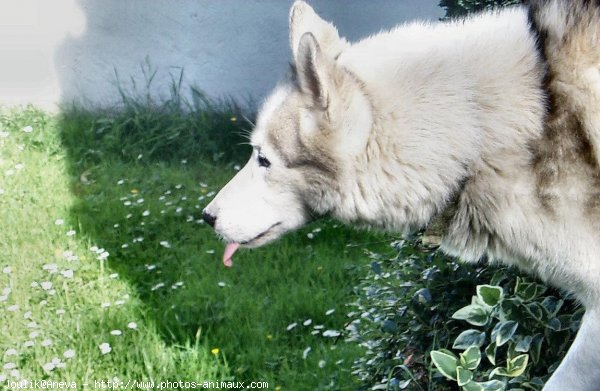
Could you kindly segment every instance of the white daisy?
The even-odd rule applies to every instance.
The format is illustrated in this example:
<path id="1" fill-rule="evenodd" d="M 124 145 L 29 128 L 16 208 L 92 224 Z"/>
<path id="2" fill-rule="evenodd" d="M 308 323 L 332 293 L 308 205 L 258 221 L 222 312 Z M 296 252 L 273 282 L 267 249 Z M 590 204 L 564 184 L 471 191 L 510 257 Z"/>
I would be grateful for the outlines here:
<path id="1" fill-rule="evenodd" d="M 171 248 L 171 244 L 167 241 L 160 241 L 159 244 L 163 247 L 167 248 Z"/>
<path id="2" fill-rule="evenodd" d="M 51 362 L 47 363 L 46 363 L 42 366 L 44 370 L 48 372 L 53 371 L 56 367 L 57 366 L 53 363 Z"/>
<path id="3" fill-rule="evenodd" d="M 310 346 L 306 348 L 303 352 L 302 358 L 305 360 L 307 359 L 309 352 L 310 354 L 311 348 Z"/>
<path id="4" fill-rule="evenodd" d="M 76 354 L 74 350 L 70 349 L 66 351 L 63 354 L 64 357 L 69 359 L 75 357 Z"/>
<path id="5" fill-rule="evenodd" d="M 100 344 L 99 347 L 100 350 L 103 355 L 106 354 L 110 353 L 112 350 L 110 344 L 105 342 L 105 343 Z"/>
<path id="6" fill-rule="evenodd" d="M 325 330 L 322 335 L 325 337 L 336 337 L 340 336 L 341 333 L 339 331 L 333 330 Z"/>

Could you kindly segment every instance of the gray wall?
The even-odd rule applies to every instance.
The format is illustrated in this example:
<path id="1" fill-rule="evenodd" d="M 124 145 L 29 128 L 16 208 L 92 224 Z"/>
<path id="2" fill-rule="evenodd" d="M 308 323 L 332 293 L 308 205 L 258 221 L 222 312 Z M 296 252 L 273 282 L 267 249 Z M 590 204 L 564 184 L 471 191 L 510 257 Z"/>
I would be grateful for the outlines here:
<path id="1" fill-rule="evenodd" d="M 152 94 L 158 97 L 167 97 L 171 78 L 177 78 L 183 69 L 185 86 L 196 85 L 212 97 L 232 96 L 238 100 L 260 100 L 286 72 L 290 57 L 287 34 L 287 19 L 291 0 L 183 0 L 175 1 L 141 0 L 2 0 L 0 7 L 0 103 L 16 103 L 33 102 L 49 109 L 58 102 L 78 102 L 90 105 L 112 104 L 118 100 L 117 73 L 121 85 L 132 91 L 134 83 L 139 92 L 145 91 L 145 79 L 142 69 L 149 73 L 156 72 L 152 85 Z M 312 0 L 311 4 L 324 18 L 334 21 L 342 35 L 354 40 L 412 19 L 436 19 L 442 16 L 442 10 L 437 6 L 438 0 Z"/>

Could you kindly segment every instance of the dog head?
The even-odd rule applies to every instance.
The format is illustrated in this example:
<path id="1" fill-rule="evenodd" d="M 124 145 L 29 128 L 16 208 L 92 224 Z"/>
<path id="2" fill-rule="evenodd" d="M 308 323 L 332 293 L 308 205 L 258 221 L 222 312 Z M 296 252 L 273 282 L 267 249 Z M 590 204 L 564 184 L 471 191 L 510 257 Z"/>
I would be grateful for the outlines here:
<path id="1" fill-rule="evenodd" d="M 231 257 L 239 246 L 257 247 L 279 238 L 285 233 L 300 227 L 316 216 L 334 212 L 342 199 L 340 184 L 348 177 L 345 167 L 365 150 L 372 125 L 372 111 L 362 84 L 353 74 L 338 63 L 339 56 L 349 45 L 333 25 L 323 20 L 305 2 L 297 1 L 290 11 L 290 43 L 293 55 L 292 77 L 276 87 L 260 109 L 250 140 L 253 150 L 250 160 L 217 195 L 204 211 L 204 218 L 228 244 L 224 257 L 225 264 L 231 266 Z"/>

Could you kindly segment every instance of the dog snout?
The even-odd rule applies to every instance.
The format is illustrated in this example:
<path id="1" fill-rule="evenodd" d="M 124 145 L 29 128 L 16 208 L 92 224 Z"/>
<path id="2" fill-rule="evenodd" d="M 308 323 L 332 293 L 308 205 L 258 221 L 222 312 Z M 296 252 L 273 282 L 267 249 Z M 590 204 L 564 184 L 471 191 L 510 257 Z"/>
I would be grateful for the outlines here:
<path id="1" fill-rule="evenodd" d="M 214 228 L 217 217 L 204 210 L 202 216 L 203 220 L 209 225 Z"/>

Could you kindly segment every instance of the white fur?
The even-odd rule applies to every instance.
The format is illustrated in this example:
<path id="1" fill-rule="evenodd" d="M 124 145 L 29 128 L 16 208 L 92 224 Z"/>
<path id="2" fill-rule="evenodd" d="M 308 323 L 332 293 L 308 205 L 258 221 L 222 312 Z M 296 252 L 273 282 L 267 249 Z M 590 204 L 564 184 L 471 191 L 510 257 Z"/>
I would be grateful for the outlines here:
<path id="1" fill-rule="evenodd" d="M 240 171 L 219 193 L 213 202 L 206 209 L 211 214 L 218 217 L 215 223 L 215 230 L 222 236 L 225 241 L 242 243 L 249 247 L 254 247 L 262 245 L 286 232 L 297 228 L 306 223 L 307 218 L 297 199 L 296 195 L 291 192 L 282 192 L 280 188 L 270 186 L 266 179 L 268 168 L 258 166 L 258 155 L 259 151 L 269 156 L 274 164 L 282 164 L 270 150 L 268 146 L 262 147 L 257 146 L 265 143 L 257 140 L 256 132 L 251 143 L 255 148 L 249 161 Z M 276 89 L 264 103 L 255 128 L 259 129 L 267 123 L 289 94 L 289 90 L 283 86 Z M 286 183 L 279 183 L 283 188 Z"/>
<path id="2" fill-rule="evenodd" d="M 563 289 L 573 292 L 588 310 L 575 343 L 544 390 L 548 391 L 596 391 L 600 382 L 600 267 L 600 204 L 593 204 L 600 191 L 599 169 L 583 157 L 569 155 L 586 136 L 596 161 L 600 155 L 600 50 L 598 42 L 600 15 L 592 13 L 580 23 L 570 17 L 569 1 L 550 0 L 538 12 L 538 23 L 548 31 L 548 60 L 555 76 L 549 87 L 565 101 L 549 118 L 542 86 L 544 67 L 529 25 L 525 7 L 485 13 L 462 22 L 430 24 L 412 23 L 370 37 L 351 45 L 339 35 L 333 25 L 324 21 L 304 2 L 296 2 L 290 13 L 290 40 L 299 81 L 278 86 L 262 108 L 251 140 L 256 150 L 245 168 L 219 193 L 206 210 L 217 217 L 215 230 L 229 241 L 244 242 L 264 233 L 252 246 L 262 245 L 305 223 L 310 215 L 328 213 L 344 221 L 405 233 L 425 227 L 456 202 L 456 207 L 443 235 L 442 249 L 467 261 L 478 261 L 485 255 L 491 260 L 516 265 Z M 574 112 L 581 119 L 583 135 L 559 126 Z M 566 145 L 554 145 L 545 127 L 555 126 Z M 258 150 L 272 162 L 269 168 L 257 167 Z M 581 17 L 587 10 L 579 0 L 573 6 Z"/>

